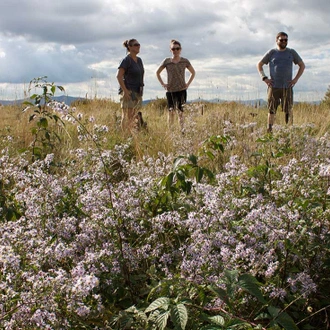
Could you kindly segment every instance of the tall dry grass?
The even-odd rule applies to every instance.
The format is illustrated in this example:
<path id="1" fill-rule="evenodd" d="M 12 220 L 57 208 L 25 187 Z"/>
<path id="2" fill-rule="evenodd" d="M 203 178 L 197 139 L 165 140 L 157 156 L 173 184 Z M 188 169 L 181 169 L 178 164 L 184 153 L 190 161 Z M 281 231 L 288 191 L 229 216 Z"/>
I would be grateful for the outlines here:
<path id="1" fill-rule="evenodd" d="M 142 108 L 143 117 L 147 123 L 148 130 L 139 132 L 129 138 L 122 134 L 120 127 L 121 109 L 118 103 L 104 99 L 96 99 L 77 102 L 71 106 L 76 108 L 75 115 L 82 115 L 82 120 L 87 129 L 92 130 L 95 123 L 99 125 L 106 125 L 109 129 L 103 142 L 103 147 L 110 148 L 117 144 L 130 140 L 136 158 L 147 156 L 155 157 L 160 152 L 167 154 L 197 153 L 202 141 L 213 135 L 225 135 L 228 130 L 237 130 L 237 143 L 233 144 L 232 152 L 242 157 L 251 153 L 255 147 L 255 142 L 257 138 L 266 134 L 268 112 L 266 107 L 253 107 L 234 102 L 230 102 L 218 104 L 203 102 L 199 102 L 188 104 L 185 111 L 185 131 L 182 135 L 178 122 L 172 127 L 168 127 L 166 104 L 165 99 L 158 99 L 150 102 Z M 22 113 L 23 105 L 1 106 L 0 134 L 4 136 L 11 135 L 16 141 L 18 150 L 28 148 L 32 140 L 31 128 L 35 125 L 33 121 L 29 122 L 29 118 L 33 112 L 33 108 Z M 330 127 L 330 110 L 325 106 L 306 103 L 297 103 L 294 108 L 294 126 L 312 125 L 315 136 L 321 136 L 328 132 Z M 77 127 L 67 122 L 63 128 L 53 128 L 62 139 L 56 151 L 59 157 L 65 157 L 68 151 L 82 146 L 78 138 Z M 279 107 L 276 119 L 275 133 L 276 135 L 276 125 L 279 129 L 286 126 L 283 113 Z"/>

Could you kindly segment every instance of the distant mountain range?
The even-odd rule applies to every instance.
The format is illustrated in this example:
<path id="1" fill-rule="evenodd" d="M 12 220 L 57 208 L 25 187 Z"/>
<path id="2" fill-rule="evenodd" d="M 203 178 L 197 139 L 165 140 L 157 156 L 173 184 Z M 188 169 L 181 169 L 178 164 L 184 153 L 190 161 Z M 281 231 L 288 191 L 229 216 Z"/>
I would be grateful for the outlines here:
<path id="1" fill-rule="evenodd" d="M 196 99 L 189 102 L 204 102 L 215 103 L 234 102 L 241 103 L 246 105 L 262 107 L 262 106 L 266 106 L 267 102 L 266 101 L 262 99 L 244 100 L 239 100 L 231 101 L 219 99 L 204 100 L 202 99 Z M 86 99 L 81 97 L 76 97 L 61 95 L 63 96 L 59 96 L 53 97 L 53 100 L 61 103 L 64 102 L 65 104 L 70 106 L 74 101 L 82 100 Z M 30 101 L 30 99 L 22 99 L 20 100 L 0 100 L 0 104 L 3 105 L 10 105 L 21 104 L 26 101 Z M 147 104 L 153 100 L 148 99 L 150 100 L 144 100 L 143 103 L 144 105 Z M 307 102 L 310 103 L 314 104 L 318 104 L 321 102 L 319 101 L 310 101 L 312 102 Z M 294 102 L 297 103 L 299 102 Z"/>
<path id="2" fill-rule="evenodd" d="M 80 100 L 84 100 L 85 98 L 78 97 L 66 96 L 62 95 L 64 96 L 59 96 L 53 97 L 53 100 L 61 103 L 63 102 L 68 105 L 70 106 L 73 102 Z M 29 101 L 34 102 L 29 99 L 22 99 L 18 100 L 0 100 L 0 104 L 3 105 L 10 105 L 21 104 L 26 101 Z M 235 101 L 235 102 L 249 105 L 253 105 L 258 104 L 261 106 L 266 104 L 266 101 L 265 101 L 261 99 L 257 99 L 255 100 Z M 194 99 L 196 100 L 191 100 L 190 103 L 195 102 L 201 102 L 218 103 L 222 103 L 227 102 L 226 100 L 216 99 L 207 100 L 199 99 Z M 153 100 L 150 99 L 146 99 L 148 100 L 143 100 L 143 104 L 147 104 Z"/>
<path id="3" fill-rule="evenodd" d="M 72 102 L 79 100 L 83 100 L 85 98 L 67 96 L 63 95 L 64 96 L 57 96 L 52 98 L 53 100 L 61 103 L 63 102 L 68 105 L 70 106 Z M 10 105 L 21 104 L 26 101 L 33 102 L 33 99 L 32 101 L 29 99 L 21 99 L 19 100 L 0 100 L 0 104 L 3 105 Z"/>

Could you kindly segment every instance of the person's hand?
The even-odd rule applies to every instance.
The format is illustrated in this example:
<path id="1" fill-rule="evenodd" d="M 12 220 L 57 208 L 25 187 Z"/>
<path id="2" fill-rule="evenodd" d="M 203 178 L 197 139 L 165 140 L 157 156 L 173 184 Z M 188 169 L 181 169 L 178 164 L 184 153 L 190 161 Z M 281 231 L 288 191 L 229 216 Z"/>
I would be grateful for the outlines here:
<path id="1" fill-rule="evenodd" d="M 131 99 L 131 91 L 127 90 L 124 90 L 123 93 L 123 98 L 126 99 Z"/>
<path id="2" fill-rule="evenodd" d="M 294 79 L 290 81 L 289 82 L 289 87 L 292 87 L 290 88 L 294 87 L 297 82 L 297 81 L 298 80 Z"/>
<path id="3" fill-rule="evenodd" d="M 272 87 L 273 85 L 273 80 L 271 79 L 267 79 L 269 78 L 265 79 L 264 81 L 267 85 L 268 87 Z"/>
<path id="4" fill-rule="evenodd" d="M 168 89 L 168 85 L 166 84 L 162 84 L 163 87 L 166 91 Z"/>

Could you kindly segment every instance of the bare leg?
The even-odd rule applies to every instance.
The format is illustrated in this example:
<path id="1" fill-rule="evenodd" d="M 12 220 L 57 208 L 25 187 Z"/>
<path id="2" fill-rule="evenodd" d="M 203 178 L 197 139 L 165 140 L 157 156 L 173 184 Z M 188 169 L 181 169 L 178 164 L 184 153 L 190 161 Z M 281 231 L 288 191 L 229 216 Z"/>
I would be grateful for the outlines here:
<path id="1" fill-rule="evenodd" d="M 294 125 L 293 124 L 293 109 L 291 108 L 287 114 L 286 112 L 286 124 Z"/>
<path id="2" fill-rule="evenodd" d="M 121 126 L 123 132 L 126 132 L 128 129 L 128 113 L 129 109 L 125 108 L 122 108 Z"/>
<path id="3" fill-rule="evenodd" d="M 268 130 L 267 130 L 269 133 L 272 132 L 272 128 L 274 124 L 275 120 L 275 114 L 269 113 L 268 116 Z"/>
<path id="4" fill-rule="evenodd" d="M 168 127 L 171 128 L 172 128 L 174 124 L 174 120 L 175 112 L 173 108 L 170 108 L 168 111 Z"/>
<path id="5" fill-rule="evenodd" d="M 136 113 L 135 109 L 129 108 L 123 108 L 122 110 L 122 114 L 121 127 L 123 132 L 131 132 L 132 128 L 133 130 L 135 115 L 136 117 Z"/>
<path id="6" fill-rule="evenodd" d="M 183 111 L 177 110 L 178 115 L 178 119 L 180 127 L 182 132 L 184 131 L 184 120 Z"/>

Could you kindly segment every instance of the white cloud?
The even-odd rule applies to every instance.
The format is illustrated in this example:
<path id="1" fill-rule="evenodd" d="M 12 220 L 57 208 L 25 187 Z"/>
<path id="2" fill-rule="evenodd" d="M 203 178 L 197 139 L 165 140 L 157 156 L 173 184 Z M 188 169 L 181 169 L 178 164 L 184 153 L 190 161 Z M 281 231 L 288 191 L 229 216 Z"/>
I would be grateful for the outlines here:
<path id="1" fill-rule="evenodd" d="M 44 43 L 42 44 L 37 44 L 35 48 L 35 52 L 38 53 L 42 54 L 53 53 L 55 50 L 55 46 L 54 44 Z"/>
<path id="2" fill-rule="evenodd" d="M 145 98 L 163 97 L 164 93 L 155 76 L 155 71 L 164 57 L 170 56 L 169 41 L 174 38 L 182 42 L 183 50 L 182 55 L 188 58 L 196 69 L 196 78 L 188 92 L 188 98 L 223 95 L 231 99 L 265 97 L 265 86 L 260 80 L 256 70 L 256 64 L 267 50 L 275 46 L 275 36 L 278 31 L 285 30 L 289 35 L 289 46 L 297 50 L 306 63 L 306 71 L 295 88 L 297 98 L 311 97 L 322 98 L 328 86 L 330 79 L 329 55 L 330 51 L 330 23 L 328 19 L 330 4 L 329 0 L 299 1 L 275 0 L 271 2 L 262 2 L 254 0 L 209 0 L 183 1 L 138 0 L 129 4 L 120 0 L 60 0 L 56 1 L 44 0 L 42 6 L 35 0 L 2 0 L 2 9 L 0 13 L 0 81 L 15 98 L 20 85 L 24 89 L 24 83 L 29 82 L 32 78 L 45 75 L 51 80 L 64 86 L 68 94 L 73 95 L 97 94 L 101 97 L 117 97 L 117 88 L 116 73 L 119 62 L 126 54 L 122 44 L 125 39 L 137 38 L 141 44 L 141 57 L 145 66 Z"/>
<path id="3" fill-rule="evenodd" d="M 62 45 L 60 46 L 60 50 L 63 52 L 73 51 L 77 49 L 76 48 L 74 45 L 68 44 L 70 45 Z"/>

